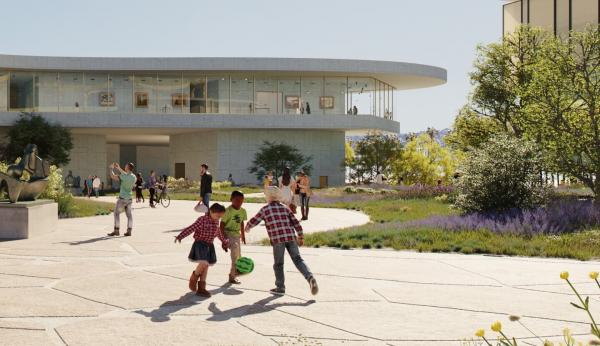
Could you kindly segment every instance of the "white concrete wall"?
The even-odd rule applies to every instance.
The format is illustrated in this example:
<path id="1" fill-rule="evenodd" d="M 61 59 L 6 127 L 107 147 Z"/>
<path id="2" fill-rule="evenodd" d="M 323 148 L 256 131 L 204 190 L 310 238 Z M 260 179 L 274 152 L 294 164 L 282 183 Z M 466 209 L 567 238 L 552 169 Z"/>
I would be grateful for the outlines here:
<path id="1" fill-rule="evenodd" d="M 198 132 L 175 135 L 170 136 L 169 157 L 169 176 L 175 176 L 175 163 L 185 163 L 186 172 L 186 179 L 199 180 L 200 176 L 199 174 L 200 164 L 205 163 L 209 166 L 209 170 L 214 174 L 217 168 L 217 135 L 216 131 L 202 131 Z"/>
<path id="2" fill-rule="evenodd" d="M 107 152 L 106 137 L 103 135 L 77 134 L 73 134 L 73 149 L 70 154 L 70 163 L 62 168 L 64 177 L 67 175 L 69 170 L 72 170 L 74 176 L 81 176 L 82 179 L 87 178 L 88 175 L 96 175 L 100 177 L 102 181 L 106 182 L 107 165 Z"/>
<path id="3" fill-rule="evenodd" d="M 149 174 L 150 170 L 154 170 L 157 175 L 170 174 L 169 167 L 170 167 L 169 156 L 170 148 L 167 146 L 137 146 L 137 165 L 136 170 L 141 173 L 146 178 Z"/>
<path id="4" fill-rule="evenodd" d="M 116 162 L 120 162 L 120 145 L 118 144 L 107 144 L 106 147 L 106 170 L 105 174 L 103 178 L 105 181 L 110 182 L 110 173 L 108 167 L 111 163 Z"/>
<path id="5" fill-rule="evenodd" d="M 226 180 L 231 172 L 235 183 L 257 183 L 256 177 L 248 172 L 255 155 L 264 141 L 282 142 L 296 147 L 304 154 L 312 157 L 313 170 L 311 174 L 311 181 L 316 187 L 319 183 L 319 176 L 328 176 L 329 186 L 344 185 L 344 172 L 341 166 L 344 159 L 344 149 L 345 133 L 341 131 L 323 131 L 277 130 L 230 130 L 218 132 L 218 168 L 213 170 L 216 180 Z"/>

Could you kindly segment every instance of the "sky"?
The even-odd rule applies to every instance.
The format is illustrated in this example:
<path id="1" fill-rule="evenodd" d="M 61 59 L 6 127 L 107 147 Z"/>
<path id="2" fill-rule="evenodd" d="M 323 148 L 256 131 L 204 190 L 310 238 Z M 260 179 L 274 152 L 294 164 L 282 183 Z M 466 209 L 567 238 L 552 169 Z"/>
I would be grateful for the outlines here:
<path id="1" fill-rule="evenodd" d="M 401 132 L 415 132 L 431 127 L 442 129 L 450 126 L 459 108 L 466 103 L 471 87 L 468 76 L 475 58 L 476 46 L 500 40 L 502 21 L 501 4 L 499 0 L 214 0 L 104 0 L 100 1 L 78 0 L 32 0 L 26 1 L 0 0 L 4 14 L 0 23 L 0 54 L 67 56 L 166 57 L 287 57 L 386 60 L 427 64 L 445 68 L 448 72 L 448 83 L 439 87 L 399 92 L 395 95 L 396 111 L 395 118 L 401 123 Z"/>

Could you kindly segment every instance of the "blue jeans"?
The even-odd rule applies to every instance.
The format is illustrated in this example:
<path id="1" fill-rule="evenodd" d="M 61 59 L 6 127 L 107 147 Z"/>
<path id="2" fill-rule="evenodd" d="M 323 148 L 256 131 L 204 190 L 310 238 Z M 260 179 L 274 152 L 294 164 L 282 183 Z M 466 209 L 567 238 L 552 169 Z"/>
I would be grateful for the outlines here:
<path id="1" fill-rule="evenodd" d="M 274 263 L 273 267 L 276 279 L 275 284 L 277 288 L 285 289 L 284 260 L 285 252 L 286 248 L 292 260 L 296 267 L 307 280 L 311 278 L 312 274 L 302 258 L 299 251 L 299 248 L 296 241 L 290 241 L 288 242 L 274 244 L 273 249 Z"/>
<path id="2" fill-rule="evenodd" d="M 211 193 L 207 193 L 201 196 L 203 204 L 208 208 L 210 207 L 210 201 Z"/>

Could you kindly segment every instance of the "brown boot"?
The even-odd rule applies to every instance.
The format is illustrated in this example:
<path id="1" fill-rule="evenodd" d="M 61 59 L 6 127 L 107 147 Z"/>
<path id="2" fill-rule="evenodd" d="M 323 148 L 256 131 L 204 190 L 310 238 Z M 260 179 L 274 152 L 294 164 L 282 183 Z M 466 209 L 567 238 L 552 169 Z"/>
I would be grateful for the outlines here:
<path id="1" fill-rule="evenodd" d="M 132 229 L 130 228 L 128 228 L 126 232 L 125 234 L 124 232 L 124 236 L 131 236 L 132 234 Z"/>
<path id="2" fill-rule="evenodd" d="M 118 227 L 117 229 L 116 227 L 112 233 L 108 233 L 107 236 L 119 236 L 120 234 Z"/>
<path id="3" fill-rule="evenodd" d="M 198 288 L 196 294 L 196 295 L 207 298 L 211 297 L 211 296 L 210 292 L 206 290 L 206 282 L 204 281 L 199 281 L 198 284 Z"/>
<path id="4" fill-rule="evenodd" d="M 234 275 L 229 275 L 229 280 L 228 282 L 232 284 L 240 284 L 242 283 L 238 280 L 236 278 Z"/>
<path id="5" fill-rule="evenodd" d="M 189 289 L 194 292 L 197 291 L 198 287 L 198 281 L 199 277 L 200 276 L 196 275 L 195 271 L 193 271 L 189 279 Z"/>

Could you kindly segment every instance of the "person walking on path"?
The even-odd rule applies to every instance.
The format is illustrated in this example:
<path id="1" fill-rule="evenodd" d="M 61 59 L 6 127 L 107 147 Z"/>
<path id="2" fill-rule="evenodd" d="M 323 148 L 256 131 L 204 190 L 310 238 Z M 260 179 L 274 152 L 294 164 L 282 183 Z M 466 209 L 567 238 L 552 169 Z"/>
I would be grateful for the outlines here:
<path id="1" fill-rule="evenodd" d="M 273 267 L 275 275 L 275 288 L 270 291 L 275 294 L 285 294 L 284 257 L 286 249 L 297 269 L 301 272 L 309 284 L 311 292 L 315 296 L 318 292 L 318 288 L 317 283 L 313 275 L 301 256 L 298 248 L 304 244 L 303 230 L 299 222 L 290 210 L 280 202 L 281 192 L 278 187 L 269 187 L 265 193 L 268 204 L 260 209 L 258 213 L 251 219 L 247 223 L 245 230 L 247 232 L 264 220 L 268 235 L 273 249 L 274 263 Z"/>
<path id="2" fill-rule="evenodd" d="M 247 212 L 242 206 L 244 199 L 244 194 L 239 191 L 233 191 L 230 198 L 231 204 L 226 210 L 221 220 L 220 228 L 228 240 L 231 257 L 231 265 L 229 275 L 228 282 L 232 284 L 240 284 L 240 281 L 235 278 L 238 274 L 236 266 L 236 262 L 241 256 L 241 241 L 245 244 L 245 240 L 243 236 L 244 228 L 244 223 L 247 219 Z"/>
<path id="3" fill-rule="evenodd" d="M 296 211 L 296 206 L 293 201 L 294 197 L 294 193 L 296 188 L 296 182 L 292 179 L 289 167 L 285 167 L 282 176 L 278 178 L 279 188 L 281 191 L 281 202 L 290 208 L 295 215 Z"/>
<path id="4" fill-rule="evenodd" d="M 309 203 L 312 192 L 310 186 L 310 178 L 306 175 L 304 171 L 300 171 L 300 176 L 297 183 L 299 187 L 300 191 L 301 206 L 302 220 L 308 220 L 309 210 Z"/>
<path id="5" fill-rule="evenodd" d="M 155 208 L 155 200 L 157 180 L 155 175 L 155 171 L 151 169 L 150 174 L 150 175 L 148 179 L 147 186 L 149 190 L 150 196 L 150 206 L 151 208 Z"/>
<path id="6" fill-rule="evenodd" d="M 99 198 L 99 192 L 101 185 L 101 181 L 99 177 L 98 176 L 94 176 L 94 178 L 92 182 L 92 187 L 96 198 Z"/>
<path id="7" fill-rule="evenodd" d="M 108 234 L 108 236 L 120 236 L 120 214 L 125 211 L 127 218 L 127 231 L 123 236 L 131 236 L 133 223 L 132 210 L 132 193 L 136 178 L 133 173 L 134 167 L 133 163 L 126 164 L 125 169 L 121 169 L 118 163 L 113 163 L 111 166 L 111 178 L 116 181 L 120 181 L 120 192 L 115 206 L 114 215 L 114 228 L 113 232 Z M 116 169 L 118 173 L 114 173 Z"/>
<path id="8" fill-rule="evenodd" d="M 87 179 L 85 181 L 86 190 L 87 194 L 87 197 L 90 198 L 92 194 L 93 190 L 93 179 L 92 175 L 89 175 Z"/>
<path id="9" fill-rule="evenodd" d="M 210 208 L 210 200 L 212 193 L 212 185 L 213 179 L 211 174 L 208 170 L 208 164 L 202 164 L 200 170 L 201 179 L 200 180 L 200 195 L 199 204 L 201 203 L 205 205 L 206 208 Z"/>
<path id="10" fill-rule="evenodd" d="M 193 224 L 181 231 L 181 233 L 175 237 L 175 243 L 179 242 L 192 233 L 195 240 L 193 244 L 188 257 L 189 261 L 197 263 L 196 269 L 191 274 L 189 281 L 189 290 L 196 291 L 196 295 L 207 298 L 211 297 L 211 293 L 206 288 L 206 281 L 208 269 L 217 262 L 216 251 L 213 243 L 215 238 L 219 238 L 221 242 L 223 250 L 227 253 L 229 245 L 229 241 L 224 235 L 219 225 L 219 219 L 225 214 L 225 207 L 219 203 L 215 203 L 209 209 L 208 213 L 198 218 Z"/>
<path id="11" fill-rule="evenodd" d="M 141 203 L 145 202 L 145 200 L 143 194 L 144 181 L 141 173 L 137 173 L 136 176 L 135 188 L 136 194 L 136 202 L 138 203 L 143 202 Z"/>

